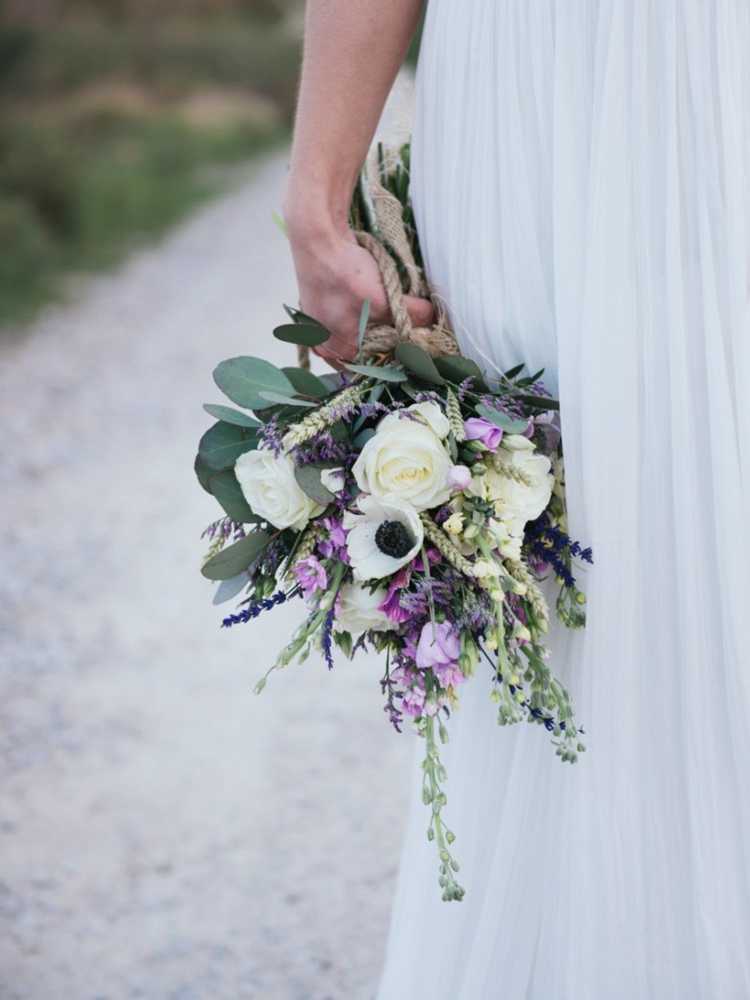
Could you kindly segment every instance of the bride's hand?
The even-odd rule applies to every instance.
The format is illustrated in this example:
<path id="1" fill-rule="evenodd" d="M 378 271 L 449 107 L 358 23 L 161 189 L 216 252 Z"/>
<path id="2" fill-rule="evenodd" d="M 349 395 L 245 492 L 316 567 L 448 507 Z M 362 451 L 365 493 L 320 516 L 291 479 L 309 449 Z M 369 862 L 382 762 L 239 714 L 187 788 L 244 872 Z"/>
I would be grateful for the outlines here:
<path id="1" fill-rule="evenodd" d="M 301 310 L 325 326 L 331 333 L 330 339 L 315 350 L 318 355 L 335 367 L 342 361 L 351 361 L 356 356 L 359 319 L 364 302 L 370 301 L 370 322 L 390 322 L 391 315 L 377 265 L 368 251 L 360 247 L 351 231 L 340 232 L 293 222 L 288 217 L 287 225 L 299 287 L 299 302 Z M 429 326 L 433 321 L 433 307 L 429 300 L 405 295 L 404 300 L 413 323 L 416 327 Z"/>

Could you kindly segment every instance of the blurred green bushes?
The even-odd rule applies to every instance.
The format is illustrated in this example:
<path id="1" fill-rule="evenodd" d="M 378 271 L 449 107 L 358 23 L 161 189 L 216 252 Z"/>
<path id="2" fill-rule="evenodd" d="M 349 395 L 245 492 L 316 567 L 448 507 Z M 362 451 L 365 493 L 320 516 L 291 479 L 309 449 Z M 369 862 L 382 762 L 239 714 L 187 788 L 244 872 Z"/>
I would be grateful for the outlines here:
<path id="1" fill-rule="evenodd" d="M 133 244 L 167 227 L 199 200 L 216 191 L 226 180 L 219 167 L 243 160 L 286 134 L 293 108 L 300 43 L 278 0 L 233 17 L 226 13 L 204 20 L 130 18 L 128 1 L 111 1 L 110 16 L 126 19 L 115 27 L 107 17 L 57 18 L 51 24 L 0 21 L 0 323 L 22 319 L 60 288 L 60 277 L 71 270 L 112 263 Z"/>

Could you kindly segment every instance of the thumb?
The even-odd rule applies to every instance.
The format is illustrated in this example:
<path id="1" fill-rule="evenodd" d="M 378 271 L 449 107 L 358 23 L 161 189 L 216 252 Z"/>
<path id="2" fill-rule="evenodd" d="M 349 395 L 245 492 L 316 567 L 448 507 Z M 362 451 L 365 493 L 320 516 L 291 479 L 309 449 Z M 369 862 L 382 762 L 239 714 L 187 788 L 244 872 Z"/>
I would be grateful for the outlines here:
<path id="1" fill-rule="evenodd" d="M 434 323 L 435 317 L 435 310 L 430 300 L 414 296 L 404 295 L 404 302 L 413 325 L 417 327 L 429 327 Z"/>

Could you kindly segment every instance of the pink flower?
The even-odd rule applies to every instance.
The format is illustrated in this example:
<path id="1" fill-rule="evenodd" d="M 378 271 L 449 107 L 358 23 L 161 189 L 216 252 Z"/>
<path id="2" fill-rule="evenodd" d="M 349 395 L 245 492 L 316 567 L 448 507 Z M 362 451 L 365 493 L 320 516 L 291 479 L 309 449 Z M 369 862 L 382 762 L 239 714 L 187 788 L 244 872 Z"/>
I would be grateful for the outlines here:
<path id="1" fill-rule="evenodd" d="M 311 555 L 297 563 L 294 567 L 294 574 L 306 597 L 310 596 L 321 590 L 325 590 L 328 584 L 328 580 L 326 570 L 315 556 Z"/>
<path id="2" fill-rule="evenodd" d="M 404 713 L 414 718 L 418 717 L 423 713 L 426 697 L 424 689 L 420 687 L 414 687 L 405 692 L 402 699 L 402 706 Z"/>
<path id="3" fill-rule="evenodd" d="M 388 587 L 386 597 L 379 606 L 379 610 L 383 611 L 392 622 L 399 624 L 409 620 L 410 613 L 402 608 L 400 602 L 400 592 L 409 582 L 411 575 L 411 568 L 407 566 L 400 570 L 392 579 Z"/>
<path id="4" fill-rule="evenodd" d="M 328 533 L 327 537 L 318 542 L 317 547 L 323 556 L 327 558 L 334 558 L 344 562 L 349 563 L 349 559 L 346 546 L 347 534 L 340 520 L 332 518 L 323 518 L 323 524 Z"/>
<path id="5" fill-rule="evenodd" d="M 423 626 L 417 648 L 416 661 L 418 668 L 423 670 L 431 668 L 444 667 L 456 664 L 460 655 L 460 642 L 459 637 L 449 622 L 437 623 L 428 622 Z"/>
<path id="6" fill-rule="evenodd" d="M 460 667 L 457 663 L 451 663 L 449 664 L 436 664 L 433 669 L 440 683 L 442 688 L 456 687 L 466 679 Z"/>
<path id="7" fill-rule="evenodd" d="M 448 477 L 449 486 L 456 491 L 462 491 L 466 489 L 471 482 L 472 476 L 471 472 L 468 467 L 461 465 L 454 465 L 449 472 Z"/>
<path id="8" fill-rule="evenodd" d="M 482 418 L 476 417 L 467 419 L 464 423 L 464 428 L 467 440 L 479 440 L 491 451 L 496 451 L 502 441 L 503 433 L 502 429 L 494 424 Z"/>

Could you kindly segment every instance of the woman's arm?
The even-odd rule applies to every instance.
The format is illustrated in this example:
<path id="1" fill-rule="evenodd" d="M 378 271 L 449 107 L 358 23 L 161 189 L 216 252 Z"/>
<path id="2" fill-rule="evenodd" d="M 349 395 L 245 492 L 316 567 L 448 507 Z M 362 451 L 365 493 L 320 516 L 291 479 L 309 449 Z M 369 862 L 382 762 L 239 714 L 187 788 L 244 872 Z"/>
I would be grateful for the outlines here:
<path id="1" fill-rule="evenodd" d="M 351 359 L 355 353 L 358 321 L 363 302 L 369 298 L 371 319 L 386 320 L 389 312 L 377 267 L 368 252 L 358 246 L 348 226 L 348 212 L 351 196 L 385 102 L 417 24 L 423 0 L 307 0 L 305 52 L 289 178 L 285 202 L 285 215 L 298 279 L 301 308 L 329 328 L 333 336 L 318 352 L 328 360 Z M 428 301 L 407 296 L 406 303 L 416 325 L 427 325 L 432 320 L 432 308 Z"/>

